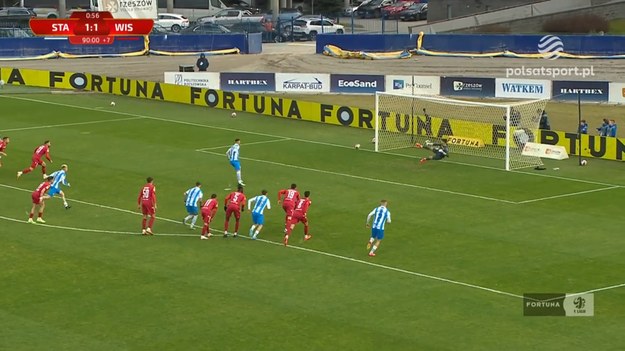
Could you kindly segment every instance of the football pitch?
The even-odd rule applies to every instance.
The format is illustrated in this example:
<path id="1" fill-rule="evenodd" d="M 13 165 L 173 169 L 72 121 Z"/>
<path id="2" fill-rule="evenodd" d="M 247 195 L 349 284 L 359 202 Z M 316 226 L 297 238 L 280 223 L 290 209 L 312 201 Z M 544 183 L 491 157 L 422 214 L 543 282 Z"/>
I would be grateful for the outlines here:
<path id="1" fill-rule="evenodd" d="M 384 153 L 372 152 L 371 131 L 241 113 L 232 119 L 229 111 L 94 94 L 16 94 L 0 96 L 0 135 L 12 138 L 0 169 L 0 350 L 563 350 L 622 350 L 625 346 L 622 330 L 625 311 L 625 247 L 621 207 L 625 196 L 622 163 L 590 159 L 586 167 L 577 166 L 577 158 L 546 163 L 546 170 L 503 171 L 504 162 L 453 155 L 447 161 L 419 164 L 418 158 L 429 155 L 426 150 L 413 149 Z M 235 175 L 224 154 L 236 137 L 241 139 L 241 164 L 248 198 L 268 189 L 272 208 L 265 212 L 266 225 L 257 241 L 249 240 L 250 212 L 243 211 L 239 238 L 223 238 L 223 199 L 236 185 Z M 72 209 L 66 210 L 58 197 L 47 201 L 44 224 L 27 224 L 31 193 L 42 180 L 40 169 L 16 179 L 16 172 L 28 166 L 33 149 L 49 138 L 52 144 L 50 172 L 67 163 L 69 187 L 63 187 Z M 523 293 L 575 293 L 594 292 L 594 317 L 523 317 Z M 217 193 L 221 208 L 212 224 L 214 237 L 206 241 L 180 222 L 186 214 L 182 194 L 200 180 L 205 197 Z M 276 201 L 277 191 L 297 182 L 300 192 L 310 189 L 312 204 L 308 212 L 312 239 L 304 242 L 301 224 L 296 227 L 287 248 L 282 245 L 284 213 Z M 376 257 L 367 257 L 365 216 L 385 198 L 393 220 Z M 159 202 L 153 237 L 140 236 L 141 218 L 136 208 L 137 195 L 147 176 L 154 177 Z"/>

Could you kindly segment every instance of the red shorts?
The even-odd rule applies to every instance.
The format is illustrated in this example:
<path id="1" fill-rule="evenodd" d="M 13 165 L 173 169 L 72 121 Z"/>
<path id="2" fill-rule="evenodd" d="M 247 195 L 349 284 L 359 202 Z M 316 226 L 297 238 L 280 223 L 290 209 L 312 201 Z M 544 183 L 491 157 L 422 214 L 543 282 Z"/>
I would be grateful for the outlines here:
<path id="1" fill-rule="evenodd" d="M 155 213 L 155 208 L 154 204 L 150 203 L 142 203 L 141 206 L 142 211 L 143 215 L 148 215 L 153 216 Z"/>
<path id="2" fill-rule="evenodd" d="M 42 204 L 43 202 L 42 196 L 41 198 L 39 195 L 40 194 L 31 194 L 32 202 L 33 204 L 38 205 Z"/>
<path id="3" fill-rule="evenodd" d="M 211 210 L 213 211 L 206 211 L 202 210 L 202 217 L 205 224 L 210 224 L 216 213 L 216 209 Z"/>
<path id="4" fill-rule="evenodd" d="M 290 202 L 284 202 L 282 205 L 283 210 L 284 210 L 287 215 L 292 215 L 294 207 L 294 203 Z"/>
<path id="5" fill-rule="evenodd" d="M 44 163 L 42 159 L 33 157 L 32 160 L 30 167 L 30 168 L 34 168 L 33 169 L 40 165 L 43 165 Z"/>
<path id="6" fill-rule="evenodd" d="M 294 225 L 301 222 L 302 223 L 305 225 L 307 224 L 307 219 L 305 215 L 295 214 L 291 217 L 290 224 L 293 225 Z"/>
<path id="7" fill-rule="evenodd" d="M 236 206 L 228 206 L 226 210 L 226 219 L 228 219 L 230 218 L 233 213 L 234 215 L 236 220 L 239 220 L 240 218 L 241 213 L 240 208 L 237 204 Z"/>

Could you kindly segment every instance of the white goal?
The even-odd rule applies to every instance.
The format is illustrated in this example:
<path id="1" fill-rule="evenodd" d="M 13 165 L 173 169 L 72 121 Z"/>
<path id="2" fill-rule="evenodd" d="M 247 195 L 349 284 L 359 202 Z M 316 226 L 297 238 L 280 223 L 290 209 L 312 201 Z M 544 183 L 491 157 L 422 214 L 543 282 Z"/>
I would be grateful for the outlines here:
<path id="1" fill-rule="evenodd" d="M 538 100 L 509 103 L 487 103 L 459 100 L 435 96 L 421 96 L 383 93 L 377 92 L 375 103 L 375 135 L 373 139 L 375 150 L 380 152 L 413 147 L 418 143 L 424 144 L 428 141 L 437 142 L 444 138 L 447 140 L 451 154 L 459 154 L 505 160 L 504 169 L 509 170 L 543 165 L 540 158 L 520 155 L 524 144 L 529 141 L 535 142 L 540 118 L 548 100 Z"/>

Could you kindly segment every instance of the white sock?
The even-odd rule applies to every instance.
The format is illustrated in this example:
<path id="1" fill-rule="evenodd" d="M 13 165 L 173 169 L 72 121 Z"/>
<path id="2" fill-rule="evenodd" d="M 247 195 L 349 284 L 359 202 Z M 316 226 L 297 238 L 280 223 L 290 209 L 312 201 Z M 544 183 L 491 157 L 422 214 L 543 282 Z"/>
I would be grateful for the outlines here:
<path id="1" fill-rule="evenodd" d="M 236 171 L 236 175 L 238 182 L 242 182 L 242 180 L 241 171 Z"/>
<path id="2" fill-rule="evenodd" d="M 68 207 L 68 204 L 65 200 L 64 202 L 64 206 L 67 207 Z"/>
<path id="3" fill-rule="evenodd" d="M 377 249 L 378 247 L 375 245 L 374 245 L 371 250 L 370 253 L 374 253 Z"/>
<path id="4" fill-rule="evenodd" d="M 190 215 L 189 215 L 185 217 L 184 220 L 186 222 L 193 217 Z"/>
<path id="5" fill-rule="evenodd" d="M 254 236 L 256 236 L 261 232 L 259 230 L 256 230 Z"/>
<path id="6" fill-rule="evenodd" d="M 373 243 L 374 242 L 374 238 L 370 238 L 369 243 Z"/>
<path id="7" fill-rule="evenodd" d="M 199 216 L 195 215 L 192 217 L 191 226 L 194 226 L 198 217 Z"/>

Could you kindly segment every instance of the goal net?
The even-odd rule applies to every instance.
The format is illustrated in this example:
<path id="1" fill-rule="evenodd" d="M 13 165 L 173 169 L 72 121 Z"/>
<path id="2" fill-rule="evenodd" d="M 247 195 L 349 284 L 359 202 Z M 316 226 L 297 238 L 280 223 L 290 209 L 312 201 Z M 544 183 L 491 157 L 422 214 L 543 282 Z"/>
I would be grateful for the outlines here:
<path id="1" fill-rule="evenodd" d="M 503 166 L 508 170 L 539 166 L 543 164 L 539 157 L 525 156 L 521 154 L 525 142 L 535 142 L 541 114 L 546 105 L 547 100 L 538 100 L 509 103 L 485 103 L 451 99 L 438 96 L 421 96 L 381 93 L 377 93 L 375 104 L 375 150 L 381 152 L 414 147 L 416 143 L 437 142 L 445 137 L 449 146 L 450 153 L 504 160 Z"/>

